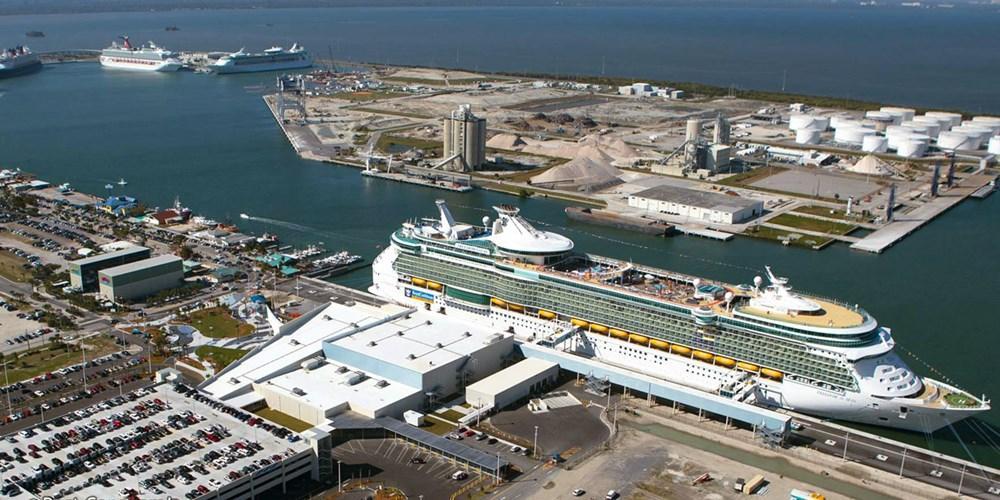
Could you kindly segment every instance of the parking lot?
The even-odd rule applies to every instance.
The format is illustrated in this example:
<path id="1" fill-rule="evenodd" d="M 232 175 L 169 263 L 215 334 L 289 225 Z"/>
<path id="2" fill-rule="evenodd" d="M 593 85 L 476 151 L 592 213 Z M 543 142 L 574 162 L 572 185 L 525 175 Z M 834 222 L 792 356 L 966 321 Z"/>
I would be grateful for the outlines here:
<path id="1" fill-rule="evenodd" d="M 164 384 L 148 389 L 140 389 L 65 415 L 45 424 L 5 437 L 7 444 L 0 453 L 0 469 L 4 470 L 3 496 L 15 496 L 26 490 L 35 495 L 62 498 L 80 492 L 100 498 L 169 495 L 175 497 L 197 498 L 257 472 L 271 470 L 288 457 L 301 455 L 308 447 L 285 429 L 263 422 L 244 412 L 207 399 L 182 386 L 178 390 Z"/>
<path id="2" fill-rule="evenodd" d="M 453 474 L 465 469 L 438 455 L 416 447 L 398 439 L 354 439 L 338 446 L 333 451 L 334 464 L 340 460 L 340 473 L 345 485 L 345 489 L 353 489 L 368 481 L 376 481 L 385 486 L 399 488 L 410 498 L 417 498 L 421 496 L 428 499 L 447 498 L 467 482 L 475 479 L 476 473 L 470 469 L 467 478 L 460 480 L 452 479 Z"/>

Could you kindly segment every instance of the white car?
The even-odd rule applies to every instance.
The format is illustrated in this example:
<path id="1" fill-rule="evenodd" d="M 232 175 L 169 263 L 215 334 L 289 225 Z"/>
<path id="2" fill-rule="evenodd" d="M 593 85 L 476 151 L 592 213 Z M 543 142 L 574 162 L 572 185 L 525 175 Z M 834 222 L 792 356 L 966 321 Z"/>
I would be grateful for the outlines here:
<path id="1" fill-rule="evenodd" d="M 1000 487 L 995 486 L 991 486 L 988 488 L 988 492 L 994 495 L 1000 496 Z"/>
<path id="2" fill-rule="evenodd" d="M 523 449 L 519 446 L 515 445 L 510 447 L 510 452 L 513 453 L 520 453 L 522 450 Z"/>
<path id="3" fill-rule="evenodd" d="M 886 462 L 888 459 L 887 455 L 879 454 L 874 458 L 882 462 Z"/>
<path id="4" fill-rule="evenodd" d="M 579 497 L 585 494 L 585 490 L 577 488 L 572 491 L 572 495 L 575 497 Z"/>
<path id="5" fill-rule="evenodd" d="M 935 469 L 935 470 L 930 471 L 930 475 L 936 478 L 940 478 L 943 476 L 943 472 L 940 470 Z"/>
<path id="6" fill-rule="evenodd" d="M 828 446 L 836 446 L 837 442 L 836 441 L 831 439 L 827 439 L 824 443 Z"/>

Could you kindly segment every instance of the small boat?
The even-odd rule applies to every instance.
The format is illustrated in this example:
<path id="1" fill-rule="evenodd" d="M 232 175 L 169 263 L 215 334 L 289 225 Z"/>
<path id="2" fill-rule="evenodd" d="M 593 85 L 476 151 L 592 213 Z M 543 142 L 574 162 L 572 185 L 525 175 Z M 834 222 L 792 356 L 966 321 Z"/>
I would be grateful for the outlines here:
<path id="1" fill-rule="evenodd" d="M 65 194 L 73 192 L 73 188 L 71 187 L 69 183 L 64 183 L 58 186 L 58 192 Z"/>
<path id="2" fill-rule="evenodd" d="M 245 219 L 249 220 L 250 218 L 250 216 L 245 213 L 240 213 L 239 216 L 241 219 Z"/>
<path id="3" fill-rule="evenodd" d="M 44 32 L 40 31 L 29 31 L 27 32 L 26 32 L 25 36 L 33 38 L 41 38 L 45 37 L 45 36 Z"/>
<path id="4" fill-rule="evenodd" d="M 127 185 L 128 183 L 124 178 L 120 178 L 120 179 L 117 183 L 118 185 L 123 186 Z"/>
<path id="5" fill-rule="evenodd" d="M 111 190 L 114 189 L 114 185 L 109 183 L 109 184 L 104 185 L 105 189 Z"/>

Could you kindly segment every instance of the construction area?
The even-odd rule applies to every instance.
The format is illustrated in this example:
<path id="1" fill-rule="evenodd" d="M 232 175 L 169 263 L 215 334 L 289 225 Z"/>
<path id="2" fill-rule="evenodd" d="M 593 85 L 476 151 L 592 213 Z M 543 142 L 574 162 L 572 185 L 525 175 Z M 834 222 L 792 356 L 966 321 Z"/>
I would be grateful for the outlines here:
<path id="1" fill-rule="evenodd" d="M 817 250 L 839 241 L 866 252 L 881 252 L 939 214 L 968 197 L 989 195 L 996 183 L 995 156 L 1000 149 L 1000 120 L 931 112 L 916 117 L 912 109 L 884 107 L 879 111 L 850 111 L 800 104 L 783 105 L 734 97 L 706 97 L 640 83 L 619 87 L 569 81 L 525 81 L 503 76 L 420 68 L 380 67 L 361 73 L 315 73 L 290 81 L 279 79 L 280 92 L 264 98 L 295 148 L 303 157 L 363 168 L 367 176 L 461 192 L 478 187 L 523 196 L 548 196 L 586 203 L 596 212 L 582 220 L 641 230 L 652 224 L 676 228 L 677 232 L 725 240 L 736 234 Z M 654 189 L 672 195 L 655 203 L 636 203 L 636 194 Z M 702 207 L 687 206 L 684 200 L 709 199 L 715 195 L 731 200 Z M 748 217 L 731 211 L 759 205 Z"/>

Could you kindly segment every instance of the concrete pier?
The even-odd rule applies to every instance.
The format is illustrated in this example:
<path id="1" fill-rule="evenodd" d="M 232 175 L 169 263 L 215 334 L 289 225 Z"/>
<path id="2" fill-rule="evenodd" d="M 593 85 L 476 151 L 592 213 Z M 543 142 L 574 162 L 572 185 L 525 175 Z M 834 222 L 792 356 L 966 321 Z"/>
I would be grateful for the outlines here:
<path id="1" fill-rule="evenodd" d="M 967 198 L 994 180 L 994 176 L 983 174 L 975 174 L 961 180 L 958 184 L 942 194 L 908 213 L 896 215 L 895 219 L 884 227 L 870 234 L 853 245 L 849 248 L 874 253 L 880 253 L 904 238 L 911 233 Z"/>

